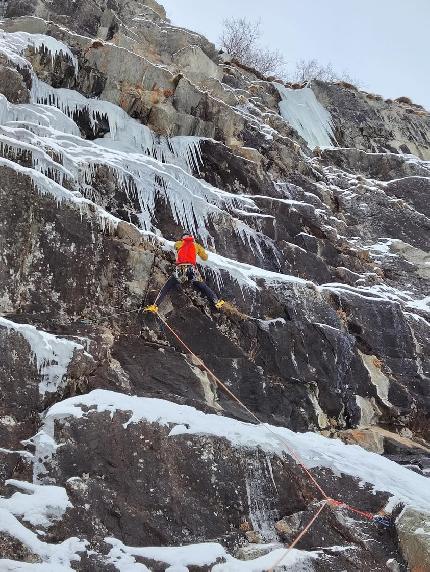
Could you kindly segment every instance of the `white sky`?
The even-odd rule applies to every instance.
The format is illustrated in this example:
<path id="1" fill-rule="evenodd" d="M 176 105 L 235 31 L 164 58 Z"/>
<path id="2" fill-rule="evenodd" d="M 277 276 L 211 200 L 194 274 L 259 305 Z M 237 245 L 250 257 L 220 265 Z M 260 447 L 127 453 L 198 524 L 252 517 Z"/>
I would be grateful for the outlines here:
<path id="1" fill-rule="evenodd" d="M 200 32 L 217 44 L 223 19 L 229 17 L 246 17 L 251 20 L 260 20 L 264 45 L 281 50 L 291 69 L 294 69 L 296 60 L 316 58 L 322 63 L 331 62 L 336 70 L 349 72 L 351 76 L 359 78 L 364 89 L 389 97 L 409 96 L 416 102 L 430 109 L 430 0 L 199 0 L 158 0 L 165 8 L 172 23 Z"/>

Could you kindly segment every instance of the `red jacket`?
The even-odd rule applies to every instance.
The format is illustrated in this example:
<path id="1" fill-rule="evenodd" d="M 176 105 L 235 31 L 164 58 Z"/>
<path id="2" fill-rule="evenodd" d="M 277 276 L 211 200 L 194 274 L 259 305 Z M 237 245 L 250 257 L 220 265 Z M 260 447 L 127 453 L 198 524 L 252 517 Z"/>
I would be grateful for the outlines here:
<path id="1" fill-rule="evenodd" d="M 196 243 L 192 236 L 188 236 L 179 241 L 175 243 L 175 247 L 177 251 L 177 257 L 176 264 L 180 265 L 183 264 L 190 264 L 195 266 L 197 261 L 197 255 L 204 260 L 207 260 L 208 256 L 204 248 L 200 244 Z"/>

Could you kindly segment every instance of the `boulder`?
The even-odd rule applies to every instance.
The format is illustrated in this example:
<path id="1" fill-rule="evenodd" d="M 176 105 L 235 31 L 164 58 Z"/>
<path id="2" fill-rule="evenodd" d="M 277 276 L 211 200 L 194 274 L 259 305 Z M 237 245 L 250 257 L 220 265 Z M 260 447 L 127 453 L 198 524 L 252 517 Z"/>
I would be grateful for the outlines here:
<path id="1" fill-rule="evenodd" d="M 30 101 L 30 93 L 28 87 L 24 81 L 22 75 L 16 70 L 10 67 L 4 65 L 0 65 L 0 92 L 7 98 L 9 102 L 16 104 L 27 103 Z"/>
<path id="2" fill-rule="evenodd" d="M 220 66 L 216 65 L 202 50 L 199 46 L 191 45 L 177 52 L 173 57 L 173 62 L 181 72 L 192 81 L 199 81 L 210 78 L 221 80 L 223 76 L 223 72 Z"/>
<path id="3" fill-rule="evenodd" d="M 430 513 L 417 511 L 409 508 L 405 508 L 396 520 L 396 527 L 401 549 L 408 563 L 409 569 L 413 572 L 430 572 Z"/>

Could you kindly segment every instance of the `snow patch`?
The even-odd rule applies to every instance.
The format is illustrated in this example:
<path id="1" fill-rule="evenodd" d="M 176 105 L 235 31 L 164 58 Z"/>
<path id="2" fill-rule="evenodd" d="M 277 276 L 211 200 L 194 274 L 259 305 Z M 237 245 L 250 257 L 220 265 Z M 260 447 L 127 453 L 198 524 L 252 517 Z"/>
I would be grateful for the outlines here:
<path id="1" fill-rule="evenodd" d="M 393 243 L 396 242 L 394 239 L 386 238 L 379 238 L 377 243 L 371 245 L 367 247 L 371 254 L 374 258 L 397 257 L 397 255 L 392 253 L 390 248 Z"/>
<path id="2" fill-rule="evenodd" d="M 223 256 L 211 252 L 208 261 L 202 261 L 201 266 L 207 269 L 214 274 L 220 288 L 222 284 L 222 271 L 227 272 L 240 286 L 253 290 L 259 290 L 258 280 L 264 281 L 265 285 L 274 287 L 276 285 L 288 283 L 294 284 L 303 287 L 314 287 L 312 282 L 293 276 L 270 271 L 251 265 L 245 263 L 241 263 Z M 276 321 L 280 324 L 280 318 Z"/>
<path id="3" fill-rule="evenodd" d="M 80 557 L 78 553 L 86 550 L 87 542 L 76 538 L 69 538 L 58 544 L 51 544 L 41 541 L 35 533 L 24 526 L 17 517 L 35 526 L 48 527 L 63 516 L 64 512 L 71 506 L 65 488 L 54 486 L 42 486 L 20 481 L 10 480 L 5 483 L 24 491 L 15 493 L 9 498 L 0 497 L 0 531 L 16 539 L 28 548 L 30 552 L 40 558 L 41 563 L 29 563 L 0 558 L 0 570 L 7 572 L 26 570 L 41 572 L 74 572 L 70 562 L 80 561 Z"/>
<path id="4" fill-rule="evenodd" d="M 76 74 L 78 71 L 78 61 L 69 48 L 64 44 L 53 37 L 41 34 L 32 34 L 25 32 L 19 32 L 7 33 L 0 29 L 0 53 L 2 53 L 12 62 L 22 67 L 31 67 L 27 61 L 21 56 L 29 47 L 33 47 L 35 51 L 45 51 L 50 55 L 53 63 L 57 56 L 64 56 L 70 60 L 75 69 Z"/>
<path id="5" fill-rule="evenodd" d="M 0 559 L 0 569 L 3 572 L 12 572 L 26 570 L 41 572 L 73 572 L 74 569 L 70 567 L 71 562 L 80 561 L 80 557 L 77 553 L 86 551 L 87 542 L 73 537 L 66 540 L 58 544 L 51 544 L 41 541 L 35 533 L 31 531 L 21 524 L 17 518 L 7 510 L 0 508 L 0 531 L 9 535 L 18 540 L 34 554 L 40 557 L 43 563 L 37 564 L 33 564 L 15 561 L 8 559 Z"/>
<path id="6" fill-rule="evenodd" d="M 67 508 L 72 507 L 65 489 L 61 487 L 48 485 L 44 486 L 16 480 L 7 480 L 5 484 L 14 487 L 24 492 L 16 492 L 9 498 L 0 497 L 0 509 L 8 510 L 12 515 L 21 517 L 24 520 L 35 526 L 49 527 L 56 521 L 61 519 Z"/>
<path id="7" fill-rule="evenodd" d="M 177 572 L 187 571 L 189 566 L 207 566 L 216 565 L 211 568 L 212 572 L 260 572 L 271 568 L 281 557 L 286 556 L 282 566 L 294 566 L 295 572 L 304 572 L 307 568 L 302 567 L 320 555 L 320 551 L 310 552 L 293 549 L 287 555 L 285 549 L 278 548 L 259 558 L 245 561 L 239 560 L 229 555 L 221 544 L 212 542 L 175 547 L 148 547 L 140 548 L 127 546 L 115 538 L 106 538 L 105 541 L 112 546 L 106 561 L 112 564 L 121 572 L 146 572 L 150 571 L 145 565 L 136 563 L 135 557 L 147 558 L 172 566 L 166 569 Z M 224 561 L 216 564 L 219 560 Z"/>
<path id="8" fill-rule="evenodd" d="M 412 309 L 417 310 L 421 310 L 425 312 L 430 313 L 430 296 L 428 296 L 420 300 L 417 300 L 411 301 L 406 304 L 406 307 Z"/>

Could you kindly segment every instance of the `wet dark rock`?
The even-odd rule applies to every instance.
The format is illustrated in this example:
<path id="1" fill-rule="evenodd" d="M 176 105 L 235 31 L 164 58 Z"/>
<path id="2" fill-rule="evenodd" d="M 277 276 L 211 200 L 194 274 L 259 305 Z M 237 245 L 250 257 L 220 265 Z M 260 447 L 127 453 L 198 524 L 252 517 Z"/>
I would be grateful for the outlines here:
<path id="1" fill-rule="evenodd" d="M 116 415 L 109 420 L 110 434 L 108 439 L 99 428 L 104 426 L 109 416 L 93 414 L 85 420 L 57 425 L 58 437 L 65 442 L 50 473 L 59 483 L 84 474 L 83 486 L 75 486 L 70 492 L 74 507 L 66 515 L 62 526 L 79 523 L 79 533 L 88 537 L 91 531 L 94 542 L 100 542 L 106 528 L 127 545 L 155 545 L 181 541 L 194 542 L 209 538 L 223 540 L 231 551 L 244 543 L 244 534 L 239 527 L 242 519 L 247 516 L 248 499 L 244 481 L 251 487 L 263 487 L 265 498 L 264 504 L 251 509 L 270 516 L 273 528 L 266 533 L 276 538 L 275 526 L 281 515 L 277 507 L 288 506 L 288 515 L 283 521 L 293 523 L 292 532 L 300 530 L 319 506 L 312 503 L 306 508 L 313 493 L 288 462 L 256 452 L 243 453 L 232 449 L 227 442 L 206 437 L 188 436 L 168 437 L 168 430 L 143 423 L 133 424 L 124 429 L 123 424 L 127 419 L 126 415 Z M 380 533 L 377 542 L 372 542 L 373 551 L 366 550 L 356 539 L 353 530 L 344 522 L 342 514 L 326 509 L 324 515 L 305 541 L 304 548 L 311 549 L 323 541 L 338 546 L 354 546 L 353 562 L 371 564 L 377 570 L 383 570 L 387 554 L 402 561 L 390 531 Z M 340 554 L 336 561 L 336 570 L 341 570 L 350 560 Z M 91 453 L 83 460 L 80 454 L 80 448 L 84 443 Z M 374 534 L 370 525 L 360 524 L 363 534 Z M 82 508 L 91 498 L 92 514 L 85 513 Z M 331 554 L 327 551 L 327 565 L 322 561 L 316 570 L 326 570 Z M 274 482 L 260 480 L 273 471 Z M 368 504 L 372 493 L 361 491 Z M 229 509 L 227 514 L 219 511 L 220 505 Z M 350 486 L 347 478 L 343 485 Z"/>

